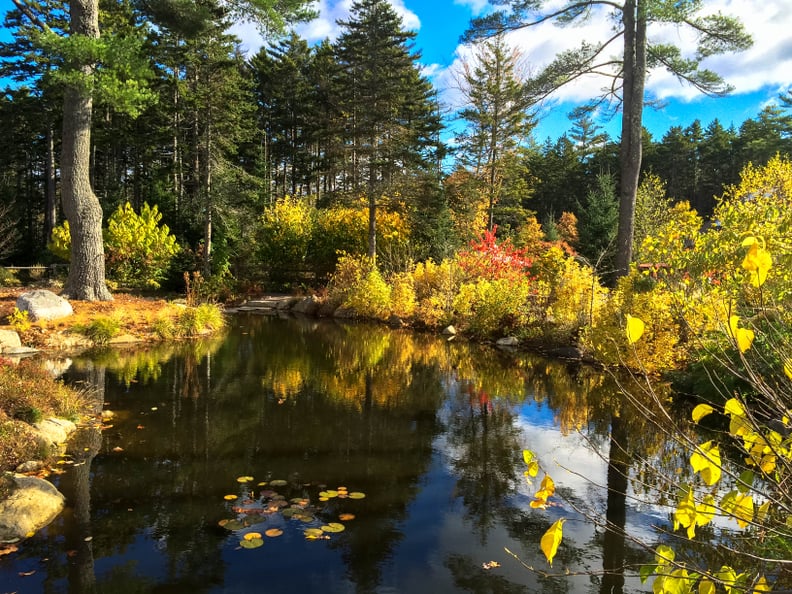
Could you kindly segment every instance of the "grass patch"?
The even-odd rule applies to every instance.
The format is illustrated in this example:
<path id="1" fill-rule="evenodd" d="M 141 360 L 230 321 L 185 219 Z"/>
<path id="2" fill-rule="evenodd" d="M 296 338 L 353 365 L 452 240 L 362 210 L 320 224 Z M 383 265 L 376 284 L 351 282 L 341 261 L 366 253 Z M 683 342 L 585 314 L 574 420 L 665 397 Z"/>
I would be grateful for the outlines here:
<path id="1" fill-rule="evenodd" d="M 23 461 L 46 458 L 51 452 L 37 440 L 31 424 L 50 416 L 69 418 L 73 420 L 88 410 L 89 397 L 86 393 L 75 390 L 52 378 L 50 374 L 33 361 L 23 361 L 16 366 L 6 360 L 0 360 L 0 471 L 13 469 Z"/>
<path id="2" fill-rule="evenodd" d="M 92 340 L 95 344 L 106 344 L 112 338 L 118 334 L 121 328 L 121 322 L 116 316 L 102 316 L 97 318 L 86 324 L 81 324 L 75 325 L 72 329 L 75 331 L 83 334 Z"/>

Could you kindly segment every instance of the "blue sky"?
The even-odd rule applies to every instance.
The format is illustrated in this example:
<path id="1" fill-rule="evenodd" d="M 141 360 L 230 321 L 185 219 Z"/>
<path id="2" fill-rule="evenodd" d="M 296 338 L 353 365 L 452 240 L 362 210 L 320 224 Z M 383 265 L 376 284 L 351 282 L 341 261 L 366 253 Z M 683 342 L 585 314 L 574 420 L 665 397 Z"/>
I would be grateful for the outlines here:
<path id="1" fill-rule="evenodd" d="M 665 107 L 659 111 L 646 109 L 644 123 L 657 140 L 673 125 L 687 126 L 696 118 L 705 126 L 717 117 L 725 127 L 733 124 L 738 127 L 744 120 L 755 117 L 762 107 L 775 100 L 779 93 L 792 87 L 792 0 L 704 0 L 705 10 L 738 16 L 755 39 L 754 47 L 744 53 L 713 57 L 707 65 L 723 76 L 736 89 L 730 97 L 716 99 L 704 97 L 661 72 L 651 73 L 647 87 L 649 94 L 664 101 Z M 453 73 L 465 56 L 470 56 L 470 49 L 460 45 L 458 40 L 472 18 L 487 10 L 487 0 L 390 0 L 407 28 L 417 32 L 416 47 L 422 54 L 421 63 L 449 111 L 459 107 L 459 95 L 454 91 Z M 522 51 L 527 68 L 536 71 L 559 51 L 577 45 L 582 39 L 597 40 L 608 34 L 610 25 L 607 19 L 595 17 L 582 26 L 562 29 L 549 24 L 514 34 L 508 42 Z M 559 92 L 543 110 L 535 136 L 540 142 L 549 137 L 555 139 L 571 127 L 567 115 L 572 108 L 597 94 L 604 81 L 600 78 L 584 80 Z M 317 20 L 298 26 L 298 32 L 311 42 L 335 38 L 339 31 L 336 20 L 347 19 L 352 0 L 318 0 L 315 5 L 321 14 Z M 684 48 L 691 47 L 689 36 L 683 31 L 667 28 L 649 30 L 650 39 L 674 42 Z M 248 52 L 255 52 L 263 42 L 252 24 L 241 24 L 234 29 Z M 617 117 L 609 122 L 601 121 L 613 138 L 619 135 L 620 123 Z M 0 10 L 4 14 L 12 5 L 10 0 L 0 0 Z M 563 0 L 548 0 L 548 6 L 563 4 Z M 7 38 L 7 32 L 3 31 L 0 36 Z"/>
<path id="2" fill-rule="evenodd" d="M 686 126 L 698 118 L 705 126 L 717 117 L 725 127 L 734 124 L 737 128 L 745 120 L 756 116 L 763 107 L 777 98 L 778 94 L 792 87 L 792 0 L 770 2 L 766 0 L 704 0 L 704 10 L 737 16 L 754 38 L 754 46 L 746 52 L 713 57 L 706 65 L 722 75 L 736 90 L 727 98 L 708 98 L 681 84 L 664 72 L 651 73 L 647 87 L 648 94 L 665 102 L 663 110 L 646 109 L 644 123 L 657 140 L 673 125 Z M 408 28 L 417 32 L 416 45 L 422 54 L 422 64 L 446 103 L 453 108 L 458 101 L 453 89 L 452 74 L 460 59 L 470 54 L 470 49 L 460 46 L 459 39 L 471 19 L 487 10 L 487 0 L 390 0 Z M 511 45 L 521 49 L 529 69 L 536 70 L 553 58 L 558 51 L 575 46 L 583 39 L 598 40 L 611 33 L 609 19 L 595 16 L 587 24 L 572 28 L 560 28 L 549 24 L 514 34 L 510 40 Z M 586 80 L 564 89 L 542 110 L 540 123 L 535 133 L 537 140 L 558 137 L 570 128 L 569 110 L 598 94 L 604 80 L 600 78 Z M 335 36 L 338 31 L 335 20 L 347 18 L 352 0 L 320 0 L 317 4 L 321 16 L 316 21 L 299 27 L 299 32 L 310 41 Z M 669 28 L 649 30 L 650 39 L 674 43 L 688 49 L 693 47 L 687 32 Z M 618 117 L 601 122 L 614 138 L 620 134 L 620 121 Z M 249 28 L 242 36 L 251 49 L 258 47 L 254 32 Z M 564 4 L 563 0 L 548 0 L 547 6 Z"/>

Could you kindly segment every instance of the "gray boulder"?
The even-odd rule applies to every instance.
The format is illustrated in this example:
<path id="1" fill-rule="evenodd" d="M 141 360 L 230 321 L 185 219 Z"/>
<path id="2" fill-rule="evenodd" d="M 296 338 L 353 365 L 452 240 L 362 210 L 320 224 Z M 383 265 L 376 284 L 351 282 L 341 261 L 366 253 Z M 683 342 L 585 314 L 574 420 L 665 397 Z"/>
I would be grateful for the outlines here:
<path id="1" fill-rule="evenodd" d="M 52 484 L 45 480 L 36 477 L 15 474 L 6 476 L 11 483 L 11 495 L 0 502 L 0 543 L 7 542 L 15 542 L 22 539 L 46 526 L 53 521 L 64 508 L 65 498 Z"/>
<path id="2" fill-rule="evenodd" d="M 316 314 L 320 306 L 319 301 L 313 296 L 308 296 L 301 299 L 294 304 L 292 308 L 293 312 L 311 316 Z"/>
<path id="3" fill-rule="evenodd" d="M 16 307 L 21 311 L 27 311 L 30 321 L 47 320 L 53 320 L 69 316 L 73 314 L 73 310 L 71 304 L 66 300 L 52 292 L 47 290 L 40 289 L 22 294 L 16 301 Z"/>
<path id="4" fill-rule="evenodd" d="M 68 438 L 70 434 L 76 430 L 76 425 L 72 422 L 66 419 L 52 417 L 43 420 L 35 424 L 34 426 L 42 440 L 51 447 L 63 444 Z"/>
<path id="5" fill-rule="evenodd" d="M 4 352 L 14 351 L 21 348 L 21 341 L 17 332 L 13 330 L 0 329 L 0 352 Z"/>

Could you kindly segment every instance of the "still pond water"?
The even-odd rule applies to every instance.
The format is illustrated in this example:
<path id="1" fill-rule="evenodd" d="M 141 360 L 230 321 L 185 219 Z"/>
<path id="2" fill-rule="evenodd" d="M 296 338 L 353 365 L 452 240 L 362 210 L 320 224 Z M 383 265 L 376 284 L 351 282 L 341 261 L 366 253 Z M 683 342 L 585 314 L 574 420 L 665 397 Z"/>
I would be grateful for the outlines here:
<path id="1" fill-rule="evenodd" d="M 271 593 L 622 592 L 646 590 L 635 578 L 603 573 L 603 569 L 646 562 L 647 552 L 602 529 L 585 516 L 593 513 L 654 544 L 660 541 L 652 526 L 667 524 L 667 512 L 609 493 L 605 485 L 633 494 L 636 487 L 623 474 L 640 475 L 638 460 L 675 459 L 663 437 L 627 409 L 609 379 L 588 368 L 379 327 L 319 321 L 242 315 L 233 318 L 226 336 L 196 344 L 162 346 L 135 352 L 108 351 L 72 361 L 66 379 L 97 384 L 106 409 L 116 413 L 106 428 L 82 430 L 63 474 L 52 478 L 68 500 L 66 511 L 49 527 L 22 544 L 18 553 L 0 559 L 0 593 L 163 593 L 266 592 Z M 524 476 L 523 448 L 531 448 L 556 481 L 558 497 L 547 511 L 529 507 L 543 473 L 530 485 Z M 564 540 L 551 570 L 539 548 L 540 535 L 559 517 L 566 517 Z M 306 540 L 305 529 L 341 523 L 343 532 L 315 532 L 322 537 Z M 262 533 L 263 546 L 249 549 L 240 545 L 248 532 Z M 630 455 L 611 445 L 612 438 L 630 444 Z M 506 548 L 525 564 L 555 577 L 528 570 Z M 283 530 L 279 536 L 266 536 L 269 529 Z"/>

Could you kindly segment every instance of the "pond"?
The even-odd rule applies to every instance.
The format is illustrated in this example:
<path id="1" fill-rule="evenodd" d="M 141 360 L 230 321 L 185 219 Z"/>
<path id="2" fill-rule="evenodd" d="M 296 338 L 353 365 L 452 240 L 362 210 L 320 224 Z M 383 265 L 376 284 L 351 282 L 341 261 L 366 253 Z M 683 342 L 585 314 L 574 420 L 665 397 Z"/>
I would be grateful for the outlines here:
<path id="1" fill-rule="evenodd" d="M 635 578 L 604 570 L 629 564 L 633 569 L 652 557 L 644 548 L 601 527 L 606 520 L 649 543 L 660 541 L 653 527 L 668 525 L 668 511 L 633 500 L 643 464 L 679 463 L 664 437 L 639 415 L 630 414 L 611 379 L 587 367 L 382 327 L 317 320 L 238 315 L 223 337 L 188 345 L 163 345 L 133 352 L 110 350 L 73 360 L 66 376 L 69 381 L 94 383 L 112 417 L 102 429 L 83 429 L 52 479 L 68 499 L 67 509 L 52 525 L 24 542 L 17 553 L 0 559 L 0 593 L 253 592 L 296 593 L 613 592 L 649 590 Z M 546 510 L 529 506 L 543 474 L 527 482 L 522 450 L 529 447 L 556 481 L 557 495 Z M 564 539 L 551 569 L 539 548 L 540 536 L 560 517 L 566 517 Z M 612 443 L 629 444 L 629 453 Z"/>

